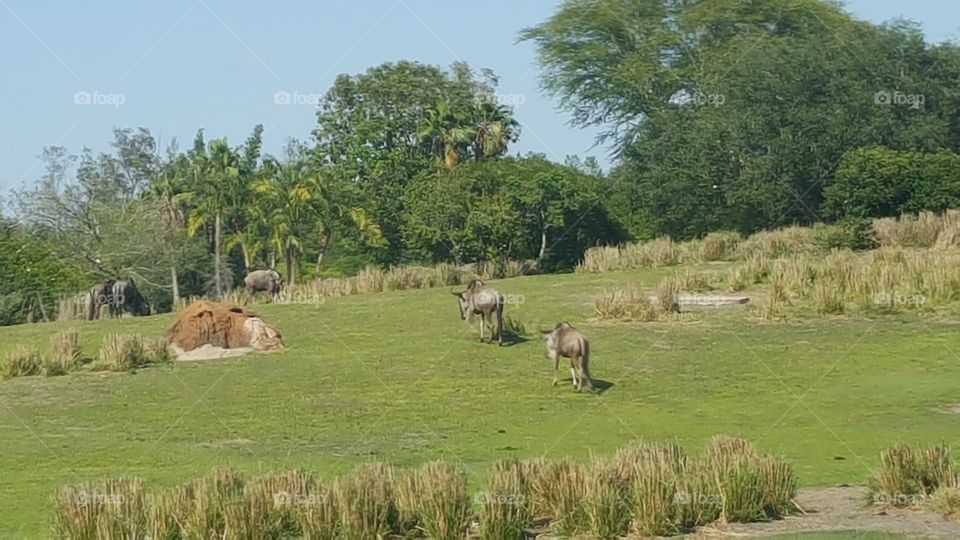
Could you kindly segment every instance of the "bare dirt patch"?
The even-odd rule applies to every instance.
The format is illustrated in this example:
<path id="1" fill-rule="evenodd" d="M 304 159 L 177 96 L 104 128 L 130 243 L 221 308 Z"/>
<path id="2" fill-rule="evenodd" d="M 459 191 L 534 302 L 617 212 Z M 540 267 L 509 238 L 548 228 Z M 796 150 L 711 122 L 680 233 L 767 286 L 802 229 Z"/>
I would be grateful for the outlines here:
<path id="1" fill-rule="evenodd" d="M 960 414 L 960 403 L 955 403 L 953 404 L 948 404 L 944 405 L 934 408 L 935 411 L 940 412 L 951 414 Z"/>
<path id="2" fill-rule="evenodd" d="M 742 537 L 763 537 L 789 533 L 843 531 L 873 532 L 901 534 L 916 538 L 953 539 L 960 538 L 960 523 L 950 522 L 934 512 L 917 509 L 897 509 L 866 506 L 866 489 L 862 487 L 830 487 L 826 488 L 805 488 L 799 490 L 797 501 L 806 513 L 771 522 L 742 524 L 719 524 L 699 530 L 692 538 Z"/>

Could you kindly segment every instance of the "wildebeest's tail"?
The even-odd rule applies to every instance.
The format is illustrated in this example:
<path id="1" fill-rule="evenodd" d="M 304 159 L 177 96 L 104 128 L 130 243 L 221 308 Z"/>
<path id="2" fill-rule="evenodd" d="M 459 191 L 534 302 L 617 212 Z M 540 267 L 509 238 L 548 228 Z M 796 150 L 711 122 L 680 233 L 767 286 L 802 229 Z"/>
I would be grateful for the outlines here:
<path id="1" fill-rule="evenodd" d="M 497 324 L 498 342 L 501 346 L 503 342 L 503 335 L 504 329 L 503 322 L 504 298 L 502 294 L 498 294 L 496 310 L 497 318 Z"/>
<path id="2" fill-rule="evenodd" d="M 591 391 L 595 390 L 590 374 L 589 367 L 590 347 L 588 341 L 581 336 L 578 336 L 579 345 L 582 354 L 581 359 L 582 376 L 587 386 Z"/>

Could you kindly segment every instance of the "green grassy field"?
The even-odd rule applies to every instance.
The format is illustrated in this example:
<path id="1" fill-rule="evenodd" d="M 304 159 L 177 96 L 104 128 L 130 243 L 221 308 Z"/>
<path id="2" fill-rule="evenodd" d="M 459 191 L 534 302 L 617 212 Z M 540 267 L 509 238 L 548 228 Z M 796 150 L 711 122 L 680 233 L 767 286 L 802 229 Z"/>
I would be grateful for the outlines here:
<path id="1" fill-rule="evenodd" d="M 507 306 L 507 314 L 526 323 L 530 340 L 501 347 L 478 343 L 476 331 L 458 319 L 456 302 L 445 289 L 394 292 L 331 299 L 320 305 L 264 305 L 254 309 L 283 332 L 288 351 L 205 363 L 146 369 L 133 374 L 84 373 L 52 378 L 32 377 L 0 381 L 0 538 L 49 537 L 52 493 L 61 485 L 105 476 L 136 475 L 155 486 L 169 486 L 195 477 L 220 464 L 255 473 L 301 468 L 329 478 L 367 460 L 383 460 L 405 466 L 440 458 L 463 464 L 476 485 L 494 460 L 512 456 L 586 457 L 593 453 L 609 453 L 633 438 L 676 440 L 694 452 L 713 434 L 726 433 L 751 439 L 761 450 L 785 456 L 794 463 L 802 485 L 863 484 L 881 449 L 897 440 L 954 443 L 960 436 L 958 417 L 935 410 L 940 405 L 960 402 L 960 338 L 956 324 L 946 320 L 817 318 L 776 324 L 761 322 L 739 309 L 681 316 L 677 321 L 635 324 L 592 321 L 593 299 L 604 290 L 639 284 L 652 287 L 668 271 L 524 277 L 493 282 L 504 294 L 523 295 L 524 303 Z M 591 371 L 606 389 L 601 395 L 575 394 L 564 370 L 561 387 L 551 387 L 552 371 L 535 330 L 569 319 L 592 339 Z M 38 324 L 0 329 L 0 353 L 20 342 L 46 347 L 49 334 L 66 327 L 78 327 L 89 354 L 109 332 L 138 332 L 152 338 L 164 335 L 173 315 L 113 321 Z"/>

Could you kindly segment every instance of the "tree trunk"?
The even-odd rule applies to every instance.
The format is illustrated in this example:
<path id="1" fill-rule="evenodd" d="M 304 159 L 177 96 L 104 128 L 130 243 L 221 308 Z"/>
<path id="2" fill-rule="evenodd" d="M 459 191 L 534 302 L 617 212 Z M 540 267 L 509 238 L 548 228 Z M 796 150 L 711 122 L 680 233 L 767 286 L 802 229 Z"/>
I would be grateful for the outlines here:
<path id="1" fill-rule="evenodd" d="M 296 274 L 295 270 L 296 268 L 296 261 L 293 247 L 288 242 L 285 248 L 285 258 L 287 266 L 287 283 L 291 286 L 295 284 Z"/>
<path id="2" fill-rule="evenodd" d="M 270 254 L 270 261 L 269 261 L 271 270 L 272 269 L 276 269 L 277 255 L 275 251 L 271 251 Z"/>
<path id="3" fill-rule="evenodd" d="M 251 268 L 251 255 L 250 251 L 245 243 L 241 242 L 240 244 L 244 260 L 245 270 L 246 273 L 249 273 Z"/>
<path id="4" fill-rule="evenodd" d="M 543 216 L 543 212 L 541 210 L 540 214 L 541 232 L 541 239 L 540 246 L 537 259 L 538 268 L 543 268 L 543 262 L 547 245 L 547 231 L 546 233 L 547 226 L 545 223 L 545 216 Z"/>
<path id="5" fill-rule="evenodd" d="M 222 295 L 221 270 L 220 236 L 221 234 L 221 216 L 219 212 L 217 212 L 215 217 L 214 234 L 214 247 L 215 269 L 215 294 L 218 301 Z"/>
<path id="6" fill-rule="evenodd" d="M 171 283 L 174 309 L 175 309 L 180 300 L 180 296 L 177 271 L 175 265 L 171 265 L 170 269 L 171 275 Z"/>
<path id="7" fill-rule="evenodd" d="M 317 259 L 315 273 L 315 278 L 319 279 L 320 270 L 327 251 L 331 243 L 332 237 L 332 229 L 329 227 L 325 227 L 322 236 L 322 241 Z"/>
<path id="8" fill-rule="evenodd" d="M 545 254 L 546 249 L 547 239 L 546 229 L 544 227 L 541 231 L 541 241 L 537 259 L 538 267 L 543 268 L 543 261 Z"/>

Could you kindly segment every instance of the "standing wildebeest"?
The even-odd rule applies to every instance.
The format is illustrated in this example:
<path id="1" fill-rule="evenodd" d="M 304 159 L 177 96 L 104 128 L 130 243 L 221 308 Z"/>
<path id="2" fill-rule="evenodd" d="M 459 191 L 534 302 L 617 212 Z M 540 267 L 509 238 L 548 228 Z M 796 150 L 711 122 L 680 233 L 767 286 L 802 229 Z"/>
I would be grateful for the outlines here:
<path id="1" fill-rule="evenodd" d="M 112 290 L 115 280 L 108 280 L 108 281 L 95 284 L 88 291 L 86 302 L 86 319 L 89 320 L 99 319 L 101 314 L 101 307 L 105 305 L 109 306 L 111 317 L 113 313 Z"/>
<path id="2" fill-rule="evenodd" d="M 283 284 L 283 280 L 279 273 L 273 269 L 267 270 L 258 270 L 248 273 L 244 280 L 244 284 L 247 295 L 247 301 L 258 292 L 267 292 L 270 296 L 272 302 L 276 302 L 280 301 L 280 295 Z"/>
<path id="3" fill-rule="evenodd" d="M 495 337 L 502 346 L 503 339 L 503 319 L 504 297 L 494 289 L 485 285 L 482 281 L 475 279 L 470 281 L 465 291 L 459 293 L 452 291 L 452 294 L 458 298 L 461 320 L 473 321 L 473 315 L 477 314 L 481 315 L 480 334 L 480 341 L 484 340 L 484 329 L 487 324 L 493 326 L 493 315 L 496 314 L 496 333 L 491 327 L 491 344 Z"/>
<path id="4" fill-rule="evenodd" d="M 571 368 L 572 382 L 577 391 L 581 391 L 584 380 L 589 389 L 593 392 L 594 388 L 589 372 L 589 342 L 586 337 L 567 322 L 562 322 L 556 326 L 553 331 L 541 331 L 541 336 L 546 346 L 547 356 L 555 362 L 553 385 L 557 386 L 557 376 L 559 365 L 559 358 L 563 356 L 571 359 Z"/>
<path id="5" fill-rule="evenodd" d="M 133 279 L 132 278 L 124 280 L 117 280 L 112 283 L 111 304 L 111 317 L 121 317 L 124 311 L 130 313 L 134 316 L 147 316 L 151 314 L 149 305 L 140 293 Z"/>

